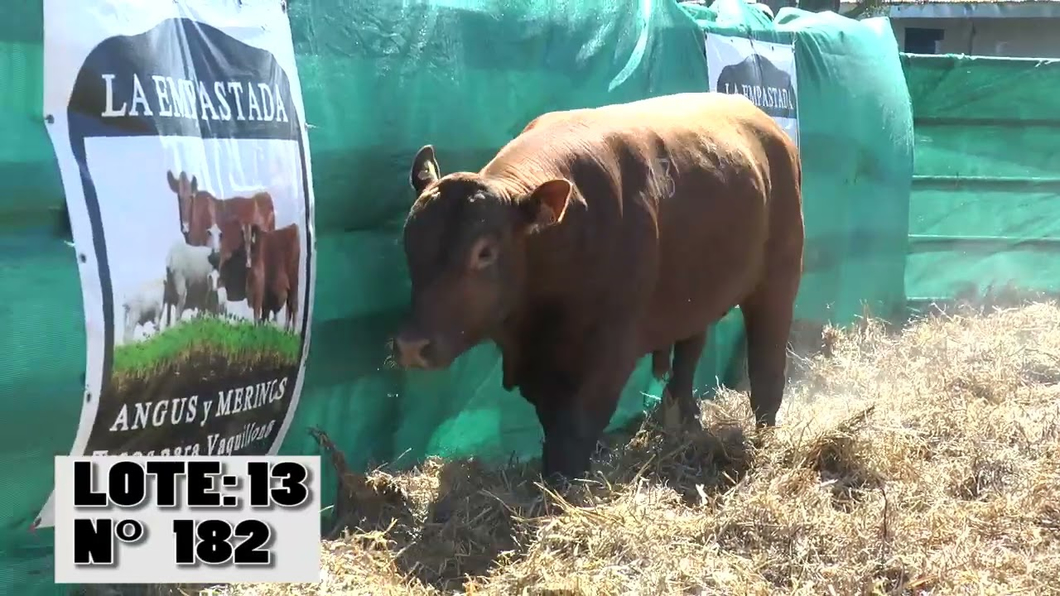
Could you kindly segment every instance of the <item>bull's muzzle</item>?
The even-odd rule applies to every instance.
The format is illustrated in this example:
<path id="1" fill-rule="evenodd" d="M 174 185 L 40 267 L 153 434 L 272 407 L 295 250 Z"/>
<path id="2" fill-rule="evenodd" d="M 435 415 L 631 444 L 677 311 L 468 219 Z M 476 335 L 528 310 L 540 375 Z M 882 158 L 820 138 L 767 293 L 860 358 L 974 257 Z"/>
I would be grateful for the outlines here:
<path id="1" fill-rule="evenodd" d="M 427 369 L 431 368 L 432 341 L 426 337 L 401 334 L 395 339 L 394 344 L 395 359 L 401 368 L 408 369 Z"/>

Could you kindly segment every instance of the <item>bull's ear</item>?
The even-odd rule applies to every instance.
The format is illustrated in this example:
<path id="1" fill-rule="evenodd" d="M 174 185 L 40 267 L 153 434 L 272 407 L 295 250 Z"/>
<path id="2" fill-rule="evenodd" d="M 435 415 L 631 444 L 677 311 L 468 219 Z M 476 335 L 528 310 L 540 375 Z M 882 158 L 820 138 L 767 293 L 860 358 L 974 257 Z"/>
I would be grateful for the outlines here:
<path id="1" fill-rule="evenodd" d="M 416 192 L 417 196 L 422 193 L 425 188 L 440 177 L 440 169 L 435 157 L 435 153 L 432 145 L 425 145 L 419 150 L 414 158 L 410 174 L 410 183 Z"/>
<path id="2" fill-rule="evenodd" d="M 168 183 L 170 187 L 174 192 L 178 192 L 179 188 L 178 181 L 171 170 L 167 170 L 167 177 Z"/>
<path id="3" fill-rule="evenodd" d="M 534 190 L 522 204 L 523 214 L 531 231 L 561 222 L 563 218 L 570 201 L 573 189 L 572 184 L 566 179 L 554 179 L 543 183 Z"/>
<path id="4" fill-rule="evenodd" d="M 198 189 L 197 176 L 193 176 L 190 183 L 190 191 L 192 195 L 195 195 L 198 191 Z"/>

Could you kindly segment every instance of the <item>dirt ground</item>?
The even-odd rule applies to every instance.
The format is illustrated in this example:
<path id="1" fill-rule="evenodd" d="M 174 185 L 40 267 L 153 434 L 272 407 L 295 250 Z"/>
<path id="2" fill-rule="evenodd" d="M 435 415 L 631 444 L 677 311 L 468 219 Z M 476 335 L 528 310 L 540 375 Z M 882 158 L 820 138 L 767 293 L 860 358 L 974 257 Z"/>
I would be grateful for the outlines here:
<path id="1" fill-rule="evenodd" d="M 560 497 L 534 485 L 537 462 L 489 472 L 473 462 L 430 461 L 408 474 L 348 474 L 342 512 L 351 530 L 322 544 L 323 580 L 320 584 L 245 584 L 204 590 L 212 594 L 585 594 L 1060 594 L 1060 306 L 1040 304 L 983 314 L 936 315 L 892 333 L 871 320 L 849 330 L 824 329 L 820 355 L 792 358 L 790 387 L 777 429 L 757 434 L 751 424 L 746 395 L 724 390 L 716 402 L 704 402 L 702 433 L 671 437 L 649 418 L 598 456 L 596 481 Z"/>

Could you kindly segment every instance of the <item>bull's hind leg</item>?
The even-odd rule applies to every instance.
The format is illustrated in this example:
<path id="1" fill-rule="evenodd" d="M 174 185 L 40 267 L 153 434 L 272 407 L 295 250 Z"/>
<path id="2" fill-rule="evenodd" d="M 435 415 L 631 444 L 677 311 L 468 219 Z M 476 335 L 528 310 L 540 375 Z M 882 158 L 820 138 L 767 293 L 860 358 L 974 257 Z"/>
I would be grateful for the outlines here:
<path id="1" fill-rule="evenodd" d="M 755 293 L 741 305 L 747 338 L 747 362 L 750 385 L 750 404 L 758 426 L 775 426 L 776 416 L 781 406 L 786 379 L 787 344 L 792 323 L 794 303 L 799 281 L 797 277 L 792 280 L 774 278 L 761 285 Z"/>
<path id="2" fill-rule="evenodd" d="M 693 395 L 694 372 L 706 342 L 707 333 L 704 332 L 674 343 L 673 373 L 664 393 L 664 425 L 671 430 L 677 430 L 686 426 L 698 426 L 700 415 L 700 408 Z"/>

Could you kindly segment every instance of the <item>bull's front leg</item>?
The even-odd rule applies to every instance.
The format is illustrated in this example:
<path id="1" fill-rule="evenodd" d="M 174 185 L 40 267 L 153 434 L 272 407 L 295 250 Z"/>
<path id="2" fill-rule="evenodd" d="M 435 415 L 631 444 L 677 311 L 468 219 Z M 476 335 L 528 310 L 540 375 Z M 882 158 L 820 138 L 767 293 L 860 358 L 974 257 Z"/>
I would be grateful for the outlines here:
<path id="1" fill-rule="evenodd" d="M 599 440 L 615 412 L 621 393 L 637 361 L 636 353 L 628 347 L 628 341 L 614 340 L 601 345 L 590 367 L 584 371 L 570 392 L 557 391 L 536 404 L 545 437 L 542 455 L 542 474 L 550 485 L 564 484 L 576 478 L 584 477 L 591 471 L 591 458 Z"/>

